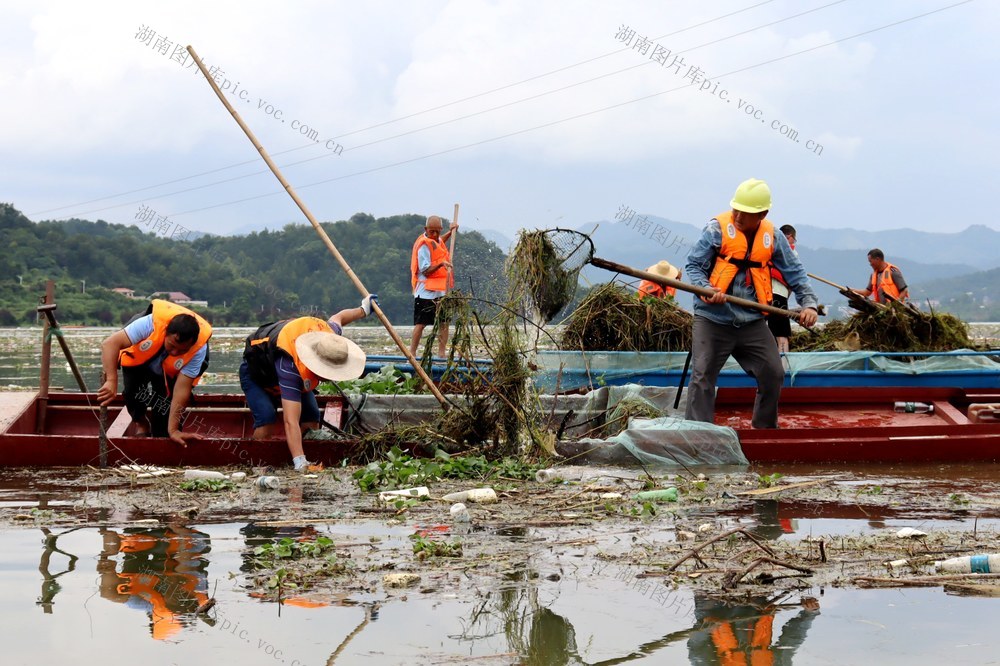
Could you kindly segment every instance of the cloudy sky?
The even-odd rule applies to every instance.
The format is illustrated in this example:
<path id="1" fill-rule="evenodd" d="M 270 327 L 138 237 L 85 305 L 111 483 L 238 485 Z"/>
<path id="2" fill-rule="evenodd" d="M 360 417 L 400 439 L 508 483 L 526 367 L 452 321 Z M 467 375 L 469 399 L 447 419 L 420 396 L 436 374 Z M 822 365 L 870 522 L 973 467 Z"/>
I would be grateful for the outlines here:
<path id="1" fill-rule="evenodd" d="M 392 2 L 6 2 L 0 3 L 1 200 L 12 203 L 34 220 L 76 217 L 131 224 L 142 205 L 189 229 L 216 234 L 304 220 L 214 92 L 178 48 L 191 44 L 226 89 L 228 98 L 319 220 L 340 220 L 362 210 L 377 216 L 410 213 L 449 215 L 460 202 L 462 224 L 511 234 L 521 227 L 575 226 L 613 217 L 623 207 L 696 225 L 725 209 L 737 183 L 752 176 L 769 180 L 774 196 L 772 220 L 832 228 L 960 230 L 975 222 L 1000 229 L 992 214 L 1000 164 L 999 3 L 983 0 L 761 0 L 616 2 L 487 0 Z"/>

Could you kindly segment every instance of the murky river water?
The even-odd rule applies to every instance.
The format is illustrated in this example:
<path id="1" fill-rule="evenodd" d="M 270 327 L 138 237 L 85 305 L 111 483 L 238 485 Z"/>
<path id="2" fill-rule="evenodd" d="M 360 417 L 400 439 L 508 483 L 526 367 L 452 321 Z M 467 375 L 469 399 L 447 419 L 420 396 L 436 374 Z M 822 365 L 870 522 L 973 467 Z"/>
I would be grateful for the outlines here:
<path id="1" fill-rule="evenodd" d="M 494 587 L 478 590 L 446 578 L 428 581 L 437 593 L 347 592 L 277 604 L 256 599 L 245 586 L 248 554 L 262 536 L 257 526 L 243 521 L 151 527 L 136 523 L 131 515 L 99 513 L 75 527 L 29 527 L 0 531 L 0 664 L 264 664 L 312 665 L 333 664 L 730 664 L 980 664 L 1000 661 L 1000 637 L 990 629 L 1000 600 L 951 596 L 940 588 L 883 590 L 813 588 L 778 598 L 751 598 L 737 606 L 725 606 L 683 588 L 667 593 L 635 584 L 634 571 L 587 556 L 583 550 L 553 545 Z M 727 516 L 767 539 L 797 540 L 816 534 L 837 536 L 900 528 L 999 531 L 1000 513 L 920 512 L 899 505 L 876 513 L 786 500 L 754 502 L 754 508 Z M 1000 478 L 1000 466 L 929 467 L 852 469 L 868 486 L 910 484 L 928 493 L 948 493 Z M 0 469 L 0 510 L 75 512 L 74 496 L 57 485 L 31 485 Z M 38 332 L 6 331 L 0 342 L 0 386 L 37 387 Z M 222 329 L 213 340 L 212 374 L 202 386 L 211 391 L 238 392 L 235 374 L 247 329 Z M 338 541 L 379 537 L 381 547 L 406 546 L 414 524 L 356 520 L 316 527 Z M 66 332 L 87 384 L 97 387 L 99 343 L 111 329 Z M 368 349 L 393 353 L 382 329 L 353 328 L 349 332 Z M 74 381 L 54 344 L 52 386 L 74 387 Z M 569 535 L 596 539 L 597 547 L 612 548 L 619 538 L 598 528 Z M 544 528 L 528 528 L 493 537 L 516 539 L 552 538 Z M 805 593 L 820 600 L 818 612 L 797 603 Z M 210 596 L 216 606 L 204 615 L 194 612 Z"/>
<path id="2" fill-rule="evenodd" d="M 426 596 L 414 588 L 408 594 L 354 593 L 302 600 L 292 595 L 283 605 L 261 602 L 242 587 L 248 554 L 261 530 L 243 522 L 149 528 L 134 523 L 98 520 L 90 527 L 17 529 L 0 533 L 0 589 L 5 590 L 0 606 L 4 664 L 229 664 L 523 664 L 540 665 L 647 663 L 654 664 L 713 663 L 878 664 L 994 663 L 1000 640 L 991 628 L 998 600 L 951 597 L 939 589 L 853 590 L 811 588 L 800 593 L 818 597 L 819 611 L 802 608 L 796 595 L 752 598 L 728 607 L 683 589 L 665 595 L 638 587 L 625 567 L 566 556 L 556 548 L 540 556 L 493 589 L 469 590 L 456 584 L 455 592 Z M 864 520 L 796 518 L 789 512 L 772 525 L 774 539 L 798 539 L 814 531 L 856 533 L 915 522 L 901 517 L 873 524 Z M 317 528 L 337 541 L 381 536 L 386 546 L 405 541 L 414 526 L 355 520 Z M 23 489 L 6 488 L 0 472 L 0 494 L 6 506 L 38 507 L 38 497 Z M 540 538 L 545 530 L 513 531 L 511 539 Z M 218 603 L 205 615 L 194 612 L 211 595 Z M 48 494 L 48 509 L 59 510 L 58 495 Z M 727 630 L 740 649 L 725 651 Z M 767 519 L 747 518 L 767 530 Z"/>

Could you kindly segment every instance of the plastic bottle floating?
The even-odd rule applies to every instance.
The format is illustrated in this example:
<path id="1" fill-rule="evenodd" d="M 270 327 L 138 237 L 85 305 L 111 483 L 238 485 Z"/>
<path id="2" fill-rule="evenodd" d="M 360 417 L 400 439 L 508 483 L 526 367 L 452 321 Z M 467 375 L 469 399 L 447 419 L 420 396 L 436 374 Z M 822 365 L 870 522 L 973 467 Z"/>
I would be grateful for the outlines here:
<path id="1" fill-rule="evenodd" d="M 952 573 L 996 573 L 1000 572 L 1000 554 L 982 554 L 977 555 L 952 558 L 934 563 L 935 569 L 939 572 Z"/>

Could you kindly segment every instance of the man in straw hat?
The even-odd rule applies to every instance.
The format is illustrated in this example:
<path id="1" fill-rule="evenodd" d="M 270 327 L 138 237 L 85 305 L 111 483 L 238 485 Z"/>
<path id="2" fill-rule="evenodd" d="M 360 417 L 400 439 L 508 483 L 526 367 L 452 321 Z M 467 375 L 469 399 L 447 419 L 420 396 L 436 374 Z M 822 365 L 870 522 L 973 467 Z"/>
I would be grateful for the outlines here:
<path id="1" fill-rule="evenodd" d="M 714 423 L 716 382 L 719 373 L 729 356 L 733 356 L 745 371 L 755 378 L 758 386 L 752 421 L 753 428 L 777 428 L 778 399 L 785 374 L 777 347 L 760 310 L 734 305 L 726 301 L 727 294 L 769 305 L 772 300 L 770 266 L 778 268 L 802 309 L 797 321 L 805 327 L 813 326 L 817 319 L 817 299 L 810 285 L 806 272 L 783 234 L 775 232 L 774 226 L 766 217 L 771 205 L 769 186 L 762 180 L 750 179 L 740 184 L 731 202 L 731 210 L 710 220 L 688 256 L 685 270 L 692 284 L 713 289 L 715 293 L 710 298 L 695 296 L 692 353 L 692 370 L 685 419 Z"/>
<path id="2" fill-rule="evenodd" d="M 322 380 L 339 381 L 355 379 L 363 373 L 367 356 L 355 343 L 341 336 L 342 326 L 370 314 L 372 301 L 378 297 L 369 293 L 359 307 L 340 311 L 327 321 L 313 317 L 301 317 L 263 325 L 246 339 L 244 358 L 239 370 L 240 382 L 254 420 L 254 439 L 273 438 L 277 433 L 277 409 L 280 399 L 285 435 L 295 470 L 304 470 L 310 464 L 303 451 L 303 430 L 318 429 L 321 417 L 314 391 Z"/>
<path id="3" fill-rule="evenodd" d="M 672 287 L 663 286 L 657 283 L 646 280 L 642 280 L 638 288 L 638 295 L 641 300 L 647 298 L 674 298 L 676 294 L 676 288 Z M 665 260 L 661 260 L 656 264 L 647 268 L 647 272 L 653 273 L 669 279 L 679 280 L 682 273 L 682 271 Z"/>

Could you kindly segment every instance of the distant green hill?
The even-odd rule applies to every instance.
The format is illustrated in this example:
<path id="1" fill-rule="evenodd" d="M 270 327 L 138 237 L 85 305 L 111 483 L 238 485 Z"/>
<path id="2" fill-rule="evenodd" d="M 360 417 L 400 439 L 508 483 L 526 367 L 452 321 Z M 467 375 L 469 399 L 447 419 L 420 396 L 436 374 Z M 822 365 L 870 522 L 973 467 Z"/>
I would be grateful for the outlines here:
<path id="1" fill-rule="evenodd" d="M 949 312 L 966 321 L 972 322 L 981 321 L 1000 322 L 1000 267 L 986 271 L 981 271 L 947 279 L 916 283 L 911 291 L 915 299 L 919 297 L 921 307 L 926 309 L 928 298 L 932 307 L 938 310 Z"/>
<path id="2" fill-rule="evenodd" d="M 283 230 L 231 237 L 204 236 L 190 242 L 154 235 L 134 226 L 76 220 L 34 223 L 9 204 L 0 204 L 0 234 L 7 245 L 0 259 L 0 325 L 23 325 L 35 322 L 35 309 L 47 278 L 57 281 L 58 319 L 63 324 L 120 324 L 145 307 L 145 301 L 129 299 L 109 290 L 118 287 L 133 289 L 136 295 L 146 296 L 157 291 L 183 292 L 193 300 L 208 301 L 208 308 L 199 308 L 217 325 L 252 325 L 280 318 L 315 312 L 329 313 L 358 304 L 361 296 L 310 226 L 289 225 Z M 379 302 L 391 321 L 403 325 L 412 324 L 412 299 L 409 274 L 410 251 L 426 219 L 419 215 L 401 215 L 378 219 L 360 212 L 346 221 L 322 224 L 325 230 L 365 287 L 379 295 Z M 505 288 L 503 277 L 504 252 L 474 231 L 462 232 L 457 240 L 456 263 L 457 287 L 486 300 L 498 301 Z"/>

